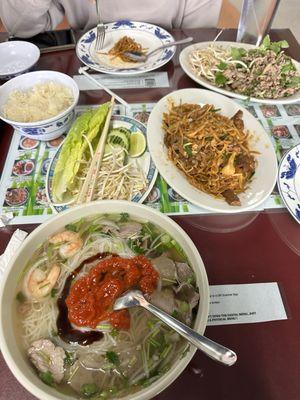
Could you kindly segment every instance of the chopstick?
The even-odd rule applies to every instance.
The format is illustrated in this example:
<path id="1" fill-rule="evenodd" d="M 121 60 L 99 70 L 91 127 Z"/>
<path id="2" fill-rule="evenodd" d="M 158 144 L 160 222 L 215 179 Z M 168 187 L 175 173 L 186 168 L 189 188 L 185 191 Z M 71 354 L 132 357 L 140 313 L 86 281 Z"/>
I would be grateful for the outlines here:
<path id="1" fill-rule="evenodd" d="M 77 199 L 77 204 L 79 204 L 92 201 L 93 196 L 95 188 L 97 176 L 103 159 L 105 145 L 111 119 L 113 107 L 115 100 L 112 96 L 110 108 L 108 112 L 103 130 L 89 168 L 88 172 L 81 190 Z"/>
<path id="2" fill-rule="evenodd" d="M 87 71 L 90 68 L 88 67 L 80 67 L 78 71 L 79 73 L 84 75 L 92 82 L 97 86 L 105 91 L 113 97 L 120 103 L 129 108 L 130 108 L 130 106 L 127 102 L 112 91 L 108 88 L 99 82 L 90 75 Z"/>

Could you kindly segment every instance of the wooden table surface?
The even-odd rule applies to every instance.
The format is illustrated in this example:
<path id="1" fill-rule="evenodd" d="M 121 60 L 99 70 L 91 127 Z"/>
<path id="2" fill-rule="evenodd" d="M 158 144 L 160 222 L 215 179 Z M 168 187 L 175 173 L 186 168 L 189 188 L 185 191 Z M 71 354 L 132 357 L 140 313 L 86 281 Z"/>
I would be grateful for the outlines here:
<path id="1" fill-rule="evenodd" d="M 222 284 L 272 282 L 279 282 L 288 315 L 288 320 L 253 324 L 245 324 L 207 327 L 205 334 L 214 340 L 223 343 L 237 352 L 239 360 L 234 367 L 226 368 L 217 364 L 198 352 L 181 376 L 156 399 L 163 400 L 175 399 L 236 400 L 296 400 L 300 398 L 300 289 L 300 233 L 299 226 L 285 210 L 247 213 L 240 216 L 184 216 L 174 218 L 192 238 L 203 259 L 210 284 Z M 155 102 L 171 91 L 182 88 L 198 86 L 181 70 L 178 59 L 179 50 L 174 59 L 160 70 L 168 72 L 170 88 L 122 90 L 115 91 L 129 102 Z M 72 75 L 76 74 L 80 63 L 76 57 L 75 52 L 71 51 L 52 53 L 42 55 L 35 69 L 57 70 Z M 13 376 L 0 355 L 0 400 L 34 400 L 33 396 L 22 387 Z M 271 31 L 272 40 L 287 40 L 290 45 L 288 53 L 300 62 L 300 47 L 296 40 L 288 29 Z M 217 29 L 199 29 L 197 30 L 178 30 L 171 32 L 177 39 L 191 35 L 198 41 L 212 40 L 216 35 Z M 0 147 L 1 151 L 0 170 L 2 170 L 12 135 L 11 128 L 1 122 L 0 127 Z M 79 104 L 90 104 L 101 103 L 109 98 L 103 91 L 81 92 Z M 12 233 L 18 226 L 13 226 L 0 229 L 0 253 L 4 250 Z M 220 40 L 235 40 L 235 31 L 226 29 Z M 34 229 L 36 225 L 24 225 L 18 227 L 29 232 Z"/>

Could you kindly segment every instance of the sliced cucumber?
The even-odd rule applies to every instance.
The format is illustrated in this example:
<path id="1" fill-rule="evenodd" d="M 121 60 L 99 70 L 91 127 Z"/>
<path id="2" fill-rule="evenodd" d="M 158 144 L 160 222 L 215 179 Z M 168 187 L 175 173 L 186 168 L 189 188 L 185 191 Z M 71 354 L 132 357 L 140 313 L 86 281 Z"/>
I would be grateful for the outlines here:
<path id="1" fill-rule="evenodd" d="M 112 153 L 112 151 L 114 147 L 115 146 L 113 146 L 110 144 L 106 144 L 105 146 L 104 155 L 106 155 Z"/>
<path id="2" fill-rule="evenodd" d="M 120 146 L 128 150 L 130 145 L 129 138 L 131 133 L 128 129 L 120 127 L 121 128 L 116 128 L 111 130 L 108 135 L 107 142 L 109 144 L 114 147 L 119 146 Z"/>

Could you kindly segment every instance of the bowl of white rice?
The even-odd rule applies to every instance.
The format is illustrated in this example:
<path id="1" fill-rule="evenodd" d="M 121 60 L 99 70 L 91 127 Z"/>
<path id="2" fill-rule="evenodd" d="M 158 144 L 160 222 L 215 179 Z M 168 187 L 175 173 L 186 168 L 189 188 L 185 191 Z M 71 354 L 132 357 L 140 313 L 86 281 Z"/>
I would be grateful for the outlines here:
<path id="1" fill-rule="evenodd" d="M 67 132 L 75 116 L 75 107 L 77 104 L 79 96 L 79 90 L 77 85 L 73 79 L 67 75 L 56 71 L 35 71 L 18 76 L 3 84 L 0 88 L 0 118 L 12 126 L 20 135 L 39 140 L 49 141 L 56 138 Z"/>

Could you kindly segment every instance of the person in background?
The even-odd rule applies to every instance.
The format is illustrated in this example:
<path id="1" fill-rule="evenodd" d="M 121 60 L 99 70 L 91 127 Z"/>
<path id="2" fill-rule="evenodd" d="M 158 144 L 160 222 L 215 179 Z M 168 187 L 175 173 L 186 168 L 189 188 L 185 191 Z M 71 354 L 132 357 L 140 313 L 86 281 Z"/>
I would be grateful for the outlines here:
<path id="1" fill-rule="evenodd" d="M 189 28 L 212 27 L 217 26 L 222 0 L 100 0 L 100 5 L 101 15 L 104 22 L 109 22 L 128 19 L 152 23 L 159 25 L 167 29 L 178 28 Z M 97 22 L 95 0 L 0 0 L 0 17 L 6 29 L 10 35 L 26 38 L 48 30 L 54 30 L 66 15 L 71 28 L 75 30 L 87 30 L 95 26 Z"/>

